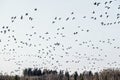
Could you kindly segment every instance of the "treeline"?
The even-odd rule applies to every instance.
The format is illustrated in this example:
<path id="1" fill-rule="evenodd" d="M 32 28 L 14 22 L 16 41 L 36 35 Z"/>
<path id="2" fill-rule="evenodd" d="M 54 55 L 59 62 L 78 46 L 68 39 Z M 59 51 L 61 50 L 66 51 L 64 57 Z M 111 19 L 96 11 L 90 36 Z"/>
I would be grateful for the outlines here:
<path id="1" fill-rule="evenodd" d="M 39 69 L 35 68 L 37 69 L 27 68 L 29 69 L 24 69 L 23 72 L 23 76 L 21 76 L 15 75 L 17 76 L 0 75 L 0 80 L 120 80 L 120 70 L 118 69 L 107 69 L 100 72 L 96 72 L 94 73 L 91 71 L 84 71 L 83 73 L 79 73 L 79 75 L 77 71 L 72 74 L 68 74 L 70 73 L 67 71 L 65 71 L 65 72 L 61 70 L 58 72 L 55 70 L 49 70 L 45 69 L 43 70 Z"/>
<path id="2" fill-rule="evenodd" d="M 23 71 L 24 77 L 25 78 L 21 80 L 120 80 L 120 70 L 118 69 L 107 69 L 100 72 L 96 72 L 94 73 L 91 71 L 85 71 L 82 73 L 78 74 L 78 73 L 77 71 L 70 75 L 68 71 L 65 71 L 65 72 L 61 70 L 58 72 L 55 70 L 51 70 L 43 69 L 45 70 L 35 69 L 27 68 L 29 69 L 26 69 Z"/>
<path id="3" fill-rule="evenodd" d="M 65 72 L 65 74 L 63 70 L 61 70 L 58 72 L 55 70 L 49 70 L 45 69 L 42 71 L 41 69 L 37 69 L 36 67 L 36 69 L 28 68 L 27 70 L 26 68 L 23 72 L 25 78 L 26 78 L 30 77 L 34 79 L 32 80 L 34 80 L 35 77 L 40 79 L 37 79 L 40 80 L 70 80 L 71 75 L 70 75 L 68 71 Z M 78 74 L 79 73 L 75 72 L 74 77 L 75 80 L 77 80 Z M 42 79 L 39 78 L 41 77 Z"/>

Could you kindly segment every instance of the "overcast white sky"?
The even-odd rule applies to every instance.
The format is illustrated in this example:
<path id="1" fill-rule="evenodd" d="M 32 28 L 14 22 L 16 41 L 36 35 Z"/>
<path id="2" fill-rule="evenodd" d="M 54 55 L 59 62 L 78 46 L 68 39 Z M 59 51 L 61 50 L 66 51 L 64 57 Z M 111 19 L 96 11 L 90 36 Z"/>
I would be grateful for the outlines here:
<path id="1" fill-rule="evenodd" d="M 120 50 L 120 23 L 118 24 L 120 20 L 120 18 L 116 19 L 118 12 L 120 15 L 120 9 L 118 9 L 120 2 L 119 0 L 111 0 L 113 2 L 109 4 L 109 0 L 55 0 L 0 0 L 0 31 L 5 30 L 1 27 L 5 26 L 9 26 L 10 30 L 14 30 L 14 32 L 10 31 L 11 32 L 6 32 L 6 34 L 0 33 L 0 37 L 1 41 L 0 44 L 0 71 L 3 73 L 8 72 L 6 73 L 10 74 L 12 70 L 15 74 L 21 74 L 22 69 L 29 67 L 45 68 L 49 69 L 66 70 L 71 71 L 72 74 L 75 71 L 79 71 L 81 72 L 85 70 L 99 71 L 105 68 L 119 68 L 120 66 L 120 56 L 119 58 Z M 29 47 L 25 45 L 20 43 L 20 41 L 26 42 L 33 45 L 32 47 Z M 103 26 L 102 27 L 101 22 L 105 22 L 105 24 L 110 23 L 112 23 L 112 25 L 107 25 Z M 16 18 L 12 24 L 11 20 L 11 17 L 15 17 L 16 15 Z M 58 47 L 53 44 L 57 42 L 61 44 Z M 94 5 L 94 1 L 101 4 L 98 6 Z M 40 39 L 39 36 L 41 36 L 45 38 L 44 40 Z M 95 20 L 91 19 L 91 17 L 96 17 L 97 19 Z M 13 34 L 17 40 L 15 44 Z M 28 17 L 32 17 L 33 19 L 31 22 Z M 52 47 L 55 47 L 55 51 L 49 46 L 52 45 Z M 110 8 L 111 9 L 106 9 L 105 6 L 109 6 Z M 78 32 L 78 34 L 74 35 L 73 32 Z M 20 18 L 22 15 L 24 19 L 20 20 Z M 18 48 L 18 46 L 22 46 L 24 48 Z M 37 58 L 37 56 L 41 56 L 43 58 Z M 25 34 L 32 35 L 32 37 L 28 36 Z M 68 47 L 72 47 L 71 49 L 67 50 Z M 28 16 L 25 16 L 25 13 L 28 13 Z M 69 20 L 67 22 L 66 20 L 69 16 Z M 41 53 L 38 53 L 38 50 L 41 50 Z M 66 36 L 62 37 L 61 33 Z M 95 14 L 91 13 L 95 10 Z M 57 20 L 54 20 L 55 16 L 56 18 L 57 16 Z M 54 25 L 51 21 L 55 21 Z M 48 32 L 49 34 L 47 35 L 44 33 Z M 47 41 L 45 40 L 49 38 L 50 37 L 51 38 Z M 47 51 L 48 52 L 50 53 L 46 56 Z M 35 8 L 37 8 L 37 11 L 34 11 Z M 103 3 L 108 2 L 106 5 Z M 71 12 L 75 13 L 71 15 Z M 59 57 L 63 55 L 63 58 Z M 51 60 L 53 56 L 54 60 Z M 56 61 L 60 61 L 57 64 Z M 106 16 L 109 15 L 108 19 Z M 72 18 L 75 17 L 74 21 Z M 31 41 L 28 40 L 30 37 Z M 58 32 L 57 29 L 60 28 Z M 99 16 L 102 15 L 102 18 Z M 48 51 L 51 50 L 51 53 Z M 82 17 L 86 16 L 86 18 Z M 60 18 L 62 20 L 58 20 Z M 59 33 L 59 35 L 55 34 Z M 15 49 L 15 51 L 11 50 Z M 43 51 L 42 53 L 42 49 L 44 49 Z M 68 52 L 68 54 L 64 53 Z M 49 56 L 54 55 L 51 57 Z M 104 13 L 107 12 L 107 14 Z M 31 27 L 34 26 L 34 28 Z M 77 27 L 80 26 L 80 28 Z M 61 28 L 64 27 L 64 29 Z M 89 32 L 86 31 L 89 30 Z M 36 32 L 36 34 L 33 33 Z M 68 61 L 68 63 L 65 62 Z M 18 70 L 18 72 L 15 71 Z M 115 24 L 113 23 L 116 22 Z M 10 40 L 9 42 L 7 41 Z M 82 44 L 81 46 L 79 45 Z M 36 47 L 33 46 L 35 45 Z M 63 45 L 64 47 L 61 46 Z M 74 60 L 73 62 L 71 61 Z"/>

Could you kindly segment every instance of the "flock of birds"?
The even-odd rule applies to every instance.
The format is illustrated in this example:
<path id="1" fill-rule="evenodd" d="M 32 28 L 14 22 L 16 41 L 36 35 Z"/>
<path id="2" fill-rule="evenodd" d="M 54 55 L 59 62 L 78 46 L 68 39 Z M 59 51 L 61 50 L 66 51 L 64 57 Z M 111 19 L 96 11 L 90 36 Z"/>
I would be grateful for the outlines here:
<path id="1" fill-rule="evenodd" d="M 119 68 L 120 64 L 119 60 L 120 56 L 117 52 L 119 52 L 120 50 L 120 46 L 119 44 L 120 40 L 115 38 L 109 38 L 97 40 L 93 40 L 89 37 L 93 36 L 91 35 L 92 29 L 88 27 L 89 28 L 84 28 L 84 26 L 78 25 L 72 28 L 72 25 L 68 27 L 66 25 L 61 27 L 56 23 L 60 23 L 63 24 L 75 22 L 76 19 L 78 19 L 75 12 L 70 12 L 70 16 L 68 17 L 54 17 L 50 24 L 51 26 L 55 26 L 54 31 L 47 30 L 44 33 L 36 27 L 40 27 L 38 26 L 34 26 L 32 25 L 28 27 L 29 30 L 20 31 L 22 34 L 19 35 L 15 28 L 19 27 L 19 25 L 13 25 L 18 23 L 16 22 L 22 21 L 19 23 L 25 22 L 24 19 L 29 22 L 30 20 L 31 24 L 35 19 L 33 15 L 33 17 L 29 15 L 31 13 L 24 13 L 23 15 L 11 17 L 11 22 L 12 26 L 1 26 L 0 29 L 0 37 L 1 35 L 0 42 L 0 52 L 1 60 L 2 58 L 5 62 L 9 62 L 18 67 L 14 69 L 16 70 L 11 71 L 11 74 L 17 73 L 21 72 L 21 70 L 28 67 L 45 69 L 44 68 L 50 69 L 54 69 L 58 70 L 62 69 L 67 70 L 71 72 L 75 70 L 81 71 L 89 70 L 96 71 L 101 70 L 101 67 L 104 68 L 112 67 Z M 112 7 L 117 0 L 109 0 L 111 1 L 99 2 L 94 2 L 92 6 L 99 8 L 100 6 L 104 7 L 105 10 L 106 11 L 98 14 L 97 10 L 95 10 L 91 11 L 92 16 L 87 15 L 83 16 L 80 17 L 85 20 L 87 19 L 94 20 L 100 24 L 100 28 L 101 26 L 105 26 L 119 25 L 120 23 L 120 5 L 115 9 L 119 12 L 114 15 L 114 20 L 110 22 L 107 22 L 111 16 L 109 13 Z M 87 37 L 83 35 L 88 35 L 89 39 L 86 39 L 82 40 L 80 36 Z M 37 13 L 38 12 L 38 8 L 33 9 L 33 13 Z M 64 23 L 60 22 L 64 20 Z M 111 61 L 106 61 L 106 60 L 110 60 Z M 112 51 L 114 52 L 110 52 L 110 50 Z M 118 57 L 118 61 L 116 60 Z M 69 30 L 72 29 L 74 30 Z M 116 53 L 118 54 L 113 54 Z M 105 65 L 100 65 L 103 64 Z"/>

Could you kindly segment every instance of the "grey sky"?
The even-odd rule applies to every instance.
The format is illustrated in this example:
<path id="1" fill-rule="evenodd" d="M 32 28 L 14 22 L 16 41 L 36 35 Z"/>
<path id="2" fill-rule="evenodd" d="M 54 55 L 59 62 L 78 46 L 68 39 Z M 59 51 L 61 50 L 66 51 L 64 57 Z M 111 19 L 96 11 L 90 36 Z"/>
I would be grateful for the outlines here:
<path id="1" fill-rule="evenodd" d="M 0 44 L 0 71 L 4 73 L 8 72 L 9 75 L 12 70 L 16 74 L 21 74 L 22 69 L 29 67 L 33 67 L 31 68 L 37 67 L 51 69 L 55 69 L 59 70 L 61 69 L 71 71 L 71 74 L 72 73 L 77 70 L 81 72 L 85 70 L 99 71 L 105 68 L 115 68 L 120 67 L 120 59 L 119 55 L 120 49 L 120 28 L 118 23 L 120 20 L 120 18 L 116 19 L 118 12 L 120 15 L 120 9 L 116 9 L 119 7 L 120 1 L 118 0 L 111 0 L 114 1 L 110 4 L 107 5 L 111 8 L 106 10 L 104 2 L 108 2 L 109 4 L 109 0 L 90 0 L 36 0 L 0 0 L 0 30 L 2 30 L 2 26 L 9 26 L 10 29 L 15 31 L 4 34 L 0 34 L 1 43 Z M 24 45 L 19 42 L 21 41 L 26 42 L 33 45 L 33 47 L 29 47 Z M 110 23 L 112 23 L 112 25 L 107 25 L 103 26 L 102 27 L 101 22 Z M 56 48 L 54 52 L 50 47 L 47 49 L 45 48 L 51 45 Z M 13 23 L 11 21 L 11 17 L 13 17 L 15 16 L 17 17 Z M 100 6 L 96 6 L 95 7 L 94 2 L 100 2 Z M 17 44 L 12 38 L 13 34 L 17 40 Z M 60 46 L 56 46 L 53 44 L 57 42 L 61 43 L 60 44 Z M 50 51 L 49 50 L 53 51 L 47 56 L 46 57 L 46 53 Z M 38 53 L 38 50 L 41 50 L 44 49 L 43 53 Z M 27 18 L 32 16 L 33 20 L 31 21 Z M 4 51 L 4 46 L 8 44 L 9 45 Z M 91 19 L 91 17 L 97 17 L 97 19 L 95 20 Z M 54 60 L 51 60 L 50 55 L 53 55 Z M 41 36 L 45 38 L 44 40 L 43 40 L 39 38 Z M 20 68 L 20 72 L 15 72 L 15 70 L 19 70 L 19 66 Z M 28 13 L 28 17 L 26 17 L 24 13 Z M 19 20 L 21 16 L 23 16 L 23 20 Z M 25 36 L 27 35 L 25 34 L 32 35 L 32 37 Z M 73 32 L 78 32 L 78 34 L 74 35 Z M 11 49 L 15 49 L 15 51 L 8 51 Z M 45 41 L 50 37 L 51 38 L 49 41 Z M 99 17 L 102 13 L 103 17 L 101 18 Z M 61 33 L 66 36 L 64 37 L 61 36 Z M 24 48 L 18 48 L 18 46 L 22 46 Z M 35 56 L 40 56 L 43 58 L 38 58 Z M 44 33 L 49 32 L 48 36 Z M 67 22 L 66 20 L 69 16 L 69 20 Z M 91 13 L 95 10 L 95 14 Z M 70 12 L 74 12 L 73 16 Z M 54 25 L 51 21 L 55 21 Z M 37 8 L 37 11 L 34 11 L 35 8 Z M 55 17 L 57 17 L 57 20 L 54 20 Z M 72 47 L 71 49 L 67 50 L 67 48 L 69 48 Z M 8 37 L 8 36 L 11 36 L 10 40 Z M 59 57 L 61 56 L 65 56 L 63 58 Z M 58 18 L 62 18 L 59 21 Z M 66 29 L 62 29 L 63 26 Z M 56 33 L 60 33 L 57 36 Z M 60 61 L 57 64 L 56 61 Z M 108 19 L 106 16 L 109 15 Z M 75 17 L 74 21 L 72 18 Z M 57 29 L 60 28 L 59 32 Z M 28 40 L 30 37 L 31 41 Z M 8 43 L 8 38 L 10 41 Z M 32 26 L 34 26 L 33 30 Z M 36 46 L 38 47 L 34 47 L 34 45 Z M 107 12 L 107 14 L 104 13 Z M 89 30 L 89 32 L 86 31 Z M 36 32 L 36 34 L 33 33 Z M 64 45 L 64 47 L 61 46 Z M 71 61 L 74 60 L 74 62 Z M 68 63 L 65 62 L 68 61 Z M 85 17 L 87 18 L 82 18 Z M 116 22 L 115 24 L 113 23 Z M 66 50 L 61 50 L 64 49 Z M 65 53 L 67 52 L 68 54 Z"/>

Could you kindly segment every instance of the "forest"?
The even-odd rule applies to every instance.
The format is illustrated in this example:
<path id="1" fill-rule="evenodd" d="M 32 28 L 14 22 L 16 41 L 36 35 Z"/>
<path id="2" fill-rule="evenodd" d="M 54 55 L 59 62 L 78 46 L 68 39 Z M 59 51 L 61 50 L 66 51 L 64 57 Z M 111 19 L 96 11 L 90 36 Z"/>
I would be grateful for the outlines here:
<path id="1" fill-rule="evenodd" d="M 68 74 L 70 73 L 67 71 L 63 72 L 65 71 L 61 70 L 59 72 L 55 70 L 49 70 L 45 69 L 43 70 L 35 68 L 36 69 L 29 68 L 28 69 L 24 69 L 23 72 L 23 76 L 15 75 L 16 76 L 4 75 L 1 74 L 0 76 L 0 80 L 120 80 L 120 70 L 118 69 L 105 69 L 100 72 L 96 72 L 94 73 L 91 71 L 85 71 L 82 73 L 77 74 L 79 73 L 76 71 L 72 74 Z"/>

